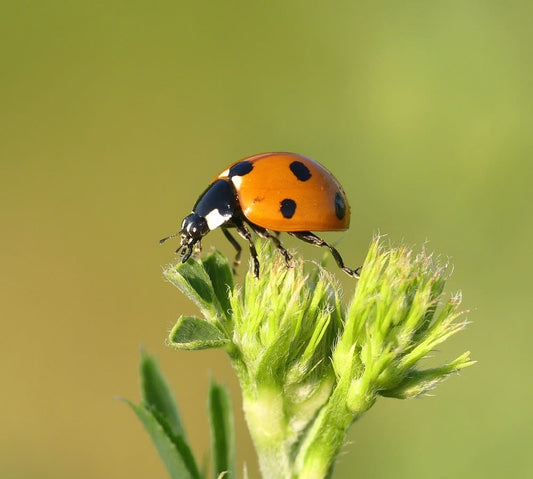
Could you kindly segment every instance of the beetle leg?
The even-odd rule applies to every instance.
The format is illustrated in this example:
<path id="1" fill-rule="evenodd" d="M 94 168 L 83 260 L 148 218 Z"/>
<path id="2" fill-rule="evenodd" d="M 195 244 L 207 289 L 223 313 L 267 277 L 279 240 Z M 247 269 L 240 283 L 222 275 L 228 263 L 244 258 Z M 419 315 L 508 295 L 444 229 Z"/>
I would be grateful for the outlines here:
<path id="1" fill-rule="evenodd" d="M 176 250 L 176 252 L 178 252 L 181 248 L 181 252 L 180 253 L 182 263 L 185 263 L 191 256 L 193 252 L 193 247 L 190 245 L 186 245 L 182 250 L 181 247 Z"/>
<path id="2" fill-rule="evenodd" d="M 193 247 L 193 254 L 195 257 L 199 255 L 200 254 L 202 249 L 201 240 L 197 240 L 199 241 L 195 243 Z"/>
<path id="3" fill-rule="evenodd" d="M 259 278 L 259 262 L 258 258 L 257 251 L 253 242 L 251 233 L 250 232 L 242 221 L 237 221 L 239 222 L 234 222 L 238 233 L 242 237 L 248 241 L 251 255 L 254 263 L 254 267 L 253 269 L 255 278 Z"/>
<path id="4" fill-rule="evenodd" d="M 267 230 L 256 225 L 251 225 L 252 229 L 260 236 L 267 239 L 271 240 L 284 257 L 285 259 L 286 265 L 288 268 L 292 267 L 291 261 L 292 257 L 290 253 L 284 248 L 280 241 L 278 237 L 279 233 L 275 235 L 272 234 Z"/>
<path id="5" fill-rule="evenodd" d="M 335 248 L 325 241 L 311 232 L 309 231 L 303 231 L 301 232 L 289 232 L 289 234 L 303 241 L 314 245 L 320 247 L 327 247 L 330 251 L 335 260 L 339 267 L 349 275 L 358 278 L 360 274 L 361 268 L 360 266 L 354 270 L 345 266 L 344 262 L 339 252 Z"/>
<path id="6" fill-rule="evenodd" d="M 232 270 L 233 274 L 236 274 L 236 270 L 240 263 L 242 248 L 241 246 L 233 236 L 227 229 L 227 228 L 222 227 L 221 229 L 225 236 L 235 249 L 236 253 L 232 267 Z"/>
<path id="7" fill-rule="evenodd" d="M 175 252 L 180 254 L 181 260 L 182 264 L 183 263 L 187 262 L 190 257 L 194 255 L 195 256 L 201 252 L 201 244 L 200 240 L 195 240 L 188 244 L 183 245 L 183 244 L 178 247 Z"/>

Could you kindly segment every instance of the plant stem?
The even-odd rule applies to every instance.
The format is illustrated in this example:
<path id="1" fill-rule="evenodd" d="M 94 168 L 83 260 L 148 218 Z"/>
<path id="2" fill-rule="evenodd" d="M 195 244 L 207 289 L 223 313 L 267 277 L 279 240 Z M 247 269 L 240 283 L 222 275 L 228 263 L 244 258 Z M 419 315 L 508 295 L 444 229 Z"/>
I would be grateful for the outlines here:
<path id="1" fill-rule="evenodd" d="M 276 479 L 282 477 L 290 478 L 292 469 L 290 453 L 291 447 L 298 438 L 291 431 L 285 416 L 283 400 L 281 392 L 271 389 L 261 388 L 255 398 L 243 396 L 243 407 L 248 426 L 257 451 L 262 451 L 259 455 L 259 465 L 264 479 Z"/>

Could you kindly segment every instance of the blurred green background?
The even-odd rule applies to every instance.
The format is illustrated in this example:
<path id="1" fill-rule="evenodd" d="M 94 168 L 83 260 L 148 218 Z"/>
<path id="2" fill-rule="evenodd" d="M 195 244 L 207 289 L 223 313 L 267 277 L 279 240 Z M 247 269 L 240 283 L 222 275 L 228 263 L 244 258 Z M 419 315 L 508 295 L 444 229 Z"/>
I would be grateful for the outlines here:
<path id="1" fill-rule="evenodd" d="M 212 176 L 232 161 L 261 151 L 291 150 L 321 161 L 341 180 L 352 204 L 352 228 L 344 234 L 332 234 L 349 265 L 359 265 L 374 232 L 387 233 L 392 241 L 423 245 L 451 259 L 456 269 L 447 290 L 462 290 L 472 325 L 434 355 L 443 361 L 469 348 L 479 363 L 436 389 L 435 397 L 409 401 L 383 399 L 353 428 L 334 477 L 465 478 L 527 477 L 533 471 L 531 350 L 532 186 L 533 120 L 531 3 L 491 1 L 433 2 L 326 2 L 6 1 L 0 5 L 0 107 L 1 313 L 0 357 L 1 391 L 0 478 L 98 478 L 167 477 L 139 421 L 116 397 L 139 398 L 137 372 L 140 345 L 156 354 L 174 386 L 196 454 L 202 456 L 208 445 L 205 399 L 209 375 L 231 386 L 238 413 L 239 464 L 246 460 L 255 478 L 256 458 L 240 412 L 239 392 L 227 358 L 222 352 L 177 353 L 164 346 L 167 332 L 179 314 L 197 314 L 195 307 L 162 279 L 161 266 L 173 260 L 173 245 L 158 246 L 157 240 L 176 229 Z M 205 239 L 204 246 L 233 252 L 218 230 Z M 308 258 L 321 258 L 321 251 L 285 239 Z M 355 283 L 340 275 L 348 297 Z"/>

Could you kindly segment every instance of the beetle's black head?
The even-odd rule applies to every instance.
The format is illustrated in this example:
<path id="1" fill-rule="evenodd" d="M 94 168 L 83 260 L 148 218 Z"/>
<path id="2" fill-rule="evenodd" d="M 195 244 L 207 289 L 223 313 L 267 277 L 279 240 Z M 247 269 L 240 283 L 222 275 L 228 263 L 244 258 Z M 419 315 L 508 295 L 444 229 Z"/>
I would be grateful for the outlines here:
<path id="1" fill-rule="evenodd" d="M 182 222 L 181 229 L 178 233 L 171 235 L 160 240 L 160 244 L 164 242 L 168 239 L 173 237 L 180 236 L 181 240 L 180 245 L 176 251 L 177 254 L 181 249 L 182 262 L 186 262 L 192 254 L 195 245 L 200 242 L 201 238 L 210 232 L 206 219 L 194 212 L 187 216 L 186 216 Z"/>
<path id="2" fill-rule="evenodd" d="M 181 236 L 181 243 L 176 252 L 183 248 L 181 252 L 182 262 L 186 262 L 192 254 L 194 246 L 210 231 L 206 219 L 196 213 L 191 213 L 190 215 L 186 216 L 182 222 L 181 229 L 178 234 Z"/>
<path id="3" fill-rule="evenodd" d="M 160 244 L 172 237 L 181 236 L 181 246 L 175 251 L 177 252 L 181 250 L 182 262 L 186 262 L 192 254 L 195 245 L 199 245 L 200 241 L 206 234 L 231 220 L 234 215 L 237 202 L 236 191 L 230 182 L 224 179 L 220 179 L 211 184 L 199 198 L 193 208 L 192 213 L 185 217 L 182 223 L 180 232 L 160 240 Z"/>

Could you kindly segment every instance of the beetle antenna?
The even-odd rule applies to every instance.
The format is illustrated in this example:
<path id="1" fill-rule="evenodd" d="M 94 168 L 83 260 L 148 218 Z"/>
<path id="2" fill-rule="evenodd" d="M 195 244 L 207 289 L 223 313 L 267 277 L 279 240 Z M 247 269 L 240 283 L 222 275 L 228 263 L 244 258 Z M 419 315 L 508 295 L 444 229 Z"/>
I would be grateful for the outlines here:
<path id="1" fill-rule="evenodd" d="M 178 232 L 163 238 L 159 240 L 159 244 L 163 244 L 168 239 L 176 237 L 180 235 L 180 232 Z"/>

